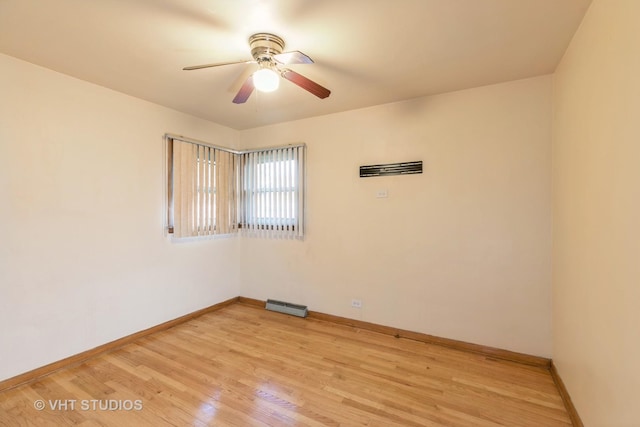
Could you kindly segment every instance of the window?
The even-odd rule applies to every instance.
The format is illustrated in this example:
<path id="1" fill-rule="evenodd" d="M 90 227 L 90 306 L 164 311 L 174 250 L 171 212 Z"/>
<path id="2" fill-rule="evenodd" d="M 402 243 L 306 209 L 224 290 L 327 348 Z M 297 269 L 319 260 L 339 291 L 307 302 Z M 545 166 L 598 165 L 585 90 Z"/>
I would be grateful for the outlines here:
<path id="1" fill-rule="evenodd" d="M 243 152 L 239 152 L 167 135 L 168 188 L 167 231 L 175 237 L 193 237 L 235 233 L 239 231 L 246 235 L 291 238 L 302 238 L 304 229 L 304 208 L 305 146 L 301 145 Z"/>
<path id="2" fill-rule="evenodd" d="M 304 146 L 286 147 L 245 153 L 241 154 L 240 167 L 242 174 L 242 189 L 240 218 L 239 225 L 243 233 L 248 234 L 264 233 L 282 236 L 299 238 L 303 237 L 304 213 L 304 169 L 305 153 Z"/>
<path id="3" fill-rule="evenodd" d="M 236 182 L 234 175 L 236 158 L 233 153 L 207 146 L 168 138 L 169 177 L 168 182 L 168 231 L 176 237 L 193 237 L 232 233 L 237 229 L 236 210 Z"/>

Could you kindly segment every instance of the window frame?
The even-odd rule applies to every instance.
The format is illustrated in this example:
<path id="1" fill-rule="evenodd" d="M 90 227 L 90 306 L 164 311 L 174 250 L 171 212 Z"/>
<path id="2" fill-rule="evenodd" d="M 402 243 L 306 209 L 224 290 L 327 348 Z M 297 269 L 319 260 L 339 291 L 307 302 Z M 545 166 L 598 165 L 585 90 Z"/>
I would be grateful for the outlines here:
<path id="1" fill-rule="evenodd" d="M 204 146 L 229 153 L 234 156 L 231 178 L 234 182 L 234 196 L 227 200 L 229 207 L 235 214 L 234 225 L 228 234 L 259 235 L 269 235 L 276 237 L 303 239 L 306 214 L 306 144 L 302 143 L 260 148 L 249 150 L 236 150 L 181 136 L 168 133 L 164 135 L 166 143 L 166 172 L 166 210 L 165 233 L 176 238 L 175 229 L 176 212 L 175 207 L 176 200 L 174 187 L 176 170 L 174 154 L 174 140 Z M 250 191 L 246 189 L 249 174 L 247 170 L 251 165 L 243 160 L 254 158 L 265 153 L 275 154 L 276 158 L 265 161 L 265 157 L 261 157 L 259 162 L 255 162 L 253 166 L 273 164 L 273 171 L 279 168 L 286 177 L 272 178 L 275 182 L 266 188 L 254 189 Z M 272 195 L 271 202 L 276 204 L 269 209 L 277 214 L 257 221 L 255 217 L 248 219 L 248 210 L 256 207 L 254 196 L 258 194 Z M 285 172 L 288 168 L 286 164 L 280 166 L 276 163 L 292 161 L 292 170 Z M 291 200 L 291 205 L 283 207 L 280 203 L 284 200 Z M 216 184 L 212 178 L 213 194 L 216 194 Z M 215 216 L 213 216 L 214 228 L 212 235 L 220 235 L 215 232 Z M 214 161 L 210 173 L 214 173 L 216 166 Z M 200 197 L 200 191 L 195 191 L 194 197 Z M 290 209 L 291 216 L 287 217 L 286 209 Z M 286 152 L 293 156 L 287 158 Z M 193 235 L 197 238 L 206 236 Z"/>
<path id="2" fill-rule="evenodd" d="M 294 231 L 298 229 L 300 221 L 299 217 L 303 209 L 299 208 L 300 202 L 298 192 L 303 191 L 296 185 L 299 180 L 299 174 L 304 172 L 294 157 L 288 158 L 280 152 L 269 154 L 265 157 L 258 158 L 255 162 L 241 162 L 242 186 L 240 190 L 244 201 L 250 198 L 254 199 L 253 203 L 258 211 L 264 206 L 265 213 L 259 212 L 251 219 L 247 219 L 244 214 L 239 222 L 239 227 L 252 229 L 278 231 Z M 247 184 L 247 177 L 255 174 L 262 177 L 254 188 L 249 188 Z M 285 149 L 290 147 L 281 147 Z"/>

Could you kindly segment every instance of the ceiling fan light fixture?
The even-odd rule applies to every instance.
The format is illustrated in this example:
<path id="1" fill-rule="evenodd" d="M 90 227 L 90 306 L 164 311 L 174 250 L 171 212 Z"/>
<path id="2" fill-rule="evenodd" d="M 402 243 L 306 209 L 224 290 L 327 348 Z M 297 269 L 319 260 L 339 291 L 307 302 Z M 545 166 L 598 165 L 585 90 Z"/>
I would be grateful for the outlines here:
<path id="1" fill-rule="evenodd" d="M 264 68 L 257 71 L 253 74 L 253 83 L 255 87 L 258 91 L 265 92 L 270 92 L 275 91 L 277 88 L 278 90 L 280 77 L 274 70 L 268 68 Z"/>
<path id="2" fill-rule="evenodd" d="M 273 34 L 267 33 L 256 33 L 249 38 L 249 43 L 253 60 L 246 60 L 208 64 L 184 67 L 183 70 L 192 70 L 244 63 L 258 63 L 259 70 L 250 75 L 244 82 L 231 102 L 235 104 L 244 104 L 255 90 L 263 92 L 271 92 L 278 89 L 280 78 L 285 79 L 297 86 L 322 99 L 326 98 L 331 94 L 330 90 L 288 68 L 280 68 L 289 64 L 311 64 L 315 63 L 310 57 L 299 51 L 283 52 L 285 44 L 283 39 Z"/>

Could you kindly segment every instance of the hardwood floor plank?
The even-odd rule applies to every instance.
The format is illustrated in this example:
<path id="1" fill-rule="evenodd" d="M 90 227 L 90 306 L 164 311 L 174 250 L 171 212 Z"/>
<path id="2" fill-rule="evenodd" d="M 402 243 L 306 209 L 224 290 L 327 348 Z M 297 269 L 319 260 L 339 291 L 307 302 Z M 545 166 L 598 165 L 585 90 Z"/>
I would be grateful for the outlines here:
<path id="1" fill-rule="evenodd" d="M 267 311 L 257 306 L 233 304 L 162 331 L 138 339 L 108 353 L 0 394 L 0 425 L 12 426 L 70 425 L 93 426 L 207 426 L 367 426 L 498 427 L 570 426 L 571 422 L 551 375 L 544 367 L 496 359 L 482 355 L 316 319 L 304 319 Z M 140 410 L 85 410 L 78 405 L 88 401 L 103 402 L 141 402 Z M 57 400 L 76 401 L 74 410 L 51 407 Z M 44 400 L 46 408 L 40 411 L 35 408 L 36 400 Z"/>

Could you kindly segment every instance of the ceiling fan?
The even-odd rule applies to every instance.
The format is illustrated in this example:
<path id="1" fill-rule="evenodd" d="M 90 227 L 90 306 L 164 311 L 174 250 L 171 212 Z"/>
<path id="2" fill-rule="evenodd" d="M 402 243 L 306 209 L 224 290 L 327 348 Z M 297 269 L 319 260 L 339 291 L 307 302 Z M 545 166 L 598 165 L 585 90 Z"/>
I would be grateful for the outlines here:
<path id="1" fill-rule="evenodd" d="M 247 78 L 234 98 L 233 103 L 240 104 L 245 103 L 255 88 L 260 91 L 269 92 L 278 88 L 280 76 L 322 99 L 326 98 L 332 93 L 328 89 L 290 69 L 282 67 L 288 64 L 310 64 L 314 62 L 310 57 L 299 51 L 283 52 L 285 44 L 283 39 L 275 35 L 267 33 L 256 33 L 249 38 L 249 43 L 253 60 L 226 62 L 185 67 L 182 69 L 187 71 L 233 64 L 247 63 L 258 63 L 259 69 Z"/>

